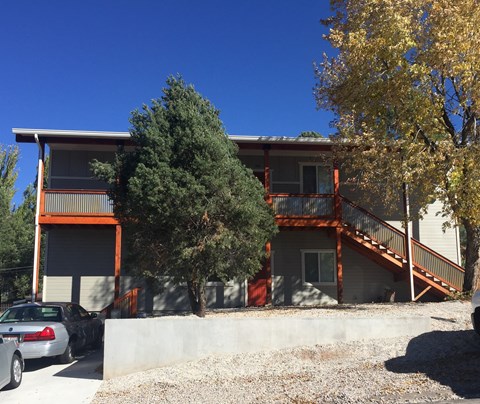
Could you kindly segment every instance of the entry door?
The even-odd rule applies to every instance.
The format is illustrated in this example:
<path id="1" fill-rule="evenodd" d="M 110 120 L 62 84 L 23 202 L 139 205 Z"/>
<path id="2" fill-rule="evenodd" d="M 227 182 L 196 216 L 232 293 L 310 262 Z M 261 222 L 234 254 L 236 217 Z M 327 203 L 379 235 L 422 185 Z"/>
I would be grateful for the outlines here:
<path id="1" fill-rule="evenodd" d="M 265 264 L 260 271 L 250 280 L 248 282 L 248 299 L 247 306 L 265 306 L 267 303 L 267 284 L 268 274 L 267 269 Z M 254 174 L 262 184 L 265 185 L 265 176 L 264 171 L 254 171 Z"/>
<path id="2" fill-rule="evenodd" d="M 267 303 L 267 282 L 268 274 L 265 264 L 262 269 L 254 276 L 254 278 L 248 281 L 248 299 L 247 306 L 265 306 Z"/>

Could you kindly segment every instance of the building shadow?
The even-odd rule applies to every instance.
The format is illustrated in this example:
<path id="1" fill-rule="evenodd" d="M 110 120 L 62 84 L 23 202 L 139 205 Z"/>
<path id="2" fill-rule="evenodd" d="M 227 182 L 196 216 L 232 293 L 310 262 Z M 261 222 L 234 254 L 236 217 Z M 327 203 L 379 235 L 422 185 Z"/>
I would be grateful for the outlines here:
<path id="1" fill-rule="evenodd" d="M 397 373 L 421 373 L 445 386 L 450 387 L 455 394 L 464 398 L 480 398 L 480 337 L 472 330 L 464 330 L 460 331 L 435 331 L 423 334 L 412 339 L 408 344 L 405 355 L 385 361 L 386 370 Z"/>
<path id="2" fill-rule="evenodd" d="M 103 380 L 103 348 L 94 350 L 94 349 L 87 348 L 78 352 L 75 357 L 75 361 L 70 365 L 66 367 L 58 362 L 57 357 L 47 357 L 35 359 L 29 359 L 25 361 L 25 367 L 24 372 L 35 372 L 50 367 L 59 367 L 64 368 L 53 375 L 59 377 L 75 378 L 97 380 Z"/>
<path id="3" fill-rule="evenodd" d="M 104 353 L 102 348 L 97 350 L 88 350 L 83 352 L 76 357 L 76 362 L 64 369 L 54 374 L 55 377 L 61 377 L 81 379 L 99 380 L 103 380 L 103 357 Z"/>

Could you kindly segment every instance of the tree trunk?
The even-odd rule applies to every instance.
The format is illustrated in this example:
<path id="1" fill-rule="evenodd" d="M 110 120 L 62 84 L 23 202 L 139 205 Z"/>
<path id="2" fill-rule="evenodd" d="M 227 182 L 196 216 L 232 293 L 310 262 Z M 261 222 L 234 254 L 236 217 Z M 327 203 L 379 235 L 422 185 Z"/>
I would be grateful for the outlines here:
<path id="1" fill-rule="evenodd" d="M 205 317 L 206 311 L 206 303 L 205 284 L 205 280 L 199 281 L 188 281 L 187 284 L 188 294 L 191 307 L 192 313 L 202 318 Z"/>
<path id="2" fill-rule="evenodd" d="M 480 226 L 475 226 L 466 220 L 463 222 L 466 232 L 466 250 L 465 271 L 465 275 L 463 287 L 463 292 L 475 291 L 480 285 Z"/>

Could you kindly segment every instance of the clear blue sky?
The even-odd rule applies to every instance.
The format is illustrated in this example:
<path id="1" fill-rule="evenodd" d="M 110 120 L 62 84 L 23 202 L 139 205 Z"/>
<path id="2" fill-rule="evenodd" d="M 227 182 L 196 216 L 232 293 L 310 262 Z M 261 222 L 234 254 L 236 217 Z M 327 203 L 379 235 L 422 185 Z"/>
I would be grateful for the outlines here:
<path id="1" fill-rule="evenodd" d="M 328 0 L 170 0 L 93 0 L 71 1 L 60 0 L 38 1 L 17 0 L 0 2 L 0 144 L 13 144 L 12 127 L 125 131 L 129 129 L 128 119 L 131 111 L 159 96 L 168 75 L 179 73 L 221 111 L 221 117 L 228 133 L 239 135 L 273 135 L 296 136 L 302 131 L 314 130 L 327 136 L 332 130 L 329 125 L 333 115 L 316 109 L 313 93 L 315 82 L 312 63 L 321 60 L 322 52 L 333 53 L 322 36 L 326 30 L 318 21 L 330 14 Z M 35 177 L 37 148 L 33 145 L 21 145 L 20 172 L 16 187 L 21 192 Z"/>

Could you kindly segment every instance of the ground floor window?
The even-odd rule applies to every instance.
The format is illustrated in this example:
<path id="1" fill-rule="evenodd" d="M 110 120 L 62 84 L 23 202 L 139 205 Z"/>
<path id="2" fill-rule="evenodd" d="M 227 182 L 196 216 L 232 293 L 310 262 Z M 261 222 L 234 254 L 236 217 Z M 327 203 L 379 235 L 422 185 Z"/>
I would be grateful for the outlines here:
<path id="1" fill-rule="evenodd" d="M 302 275 L 304 283 L 330 285 L 336 284 L 336 275 L 335 250 L 302 250 Z"/>

